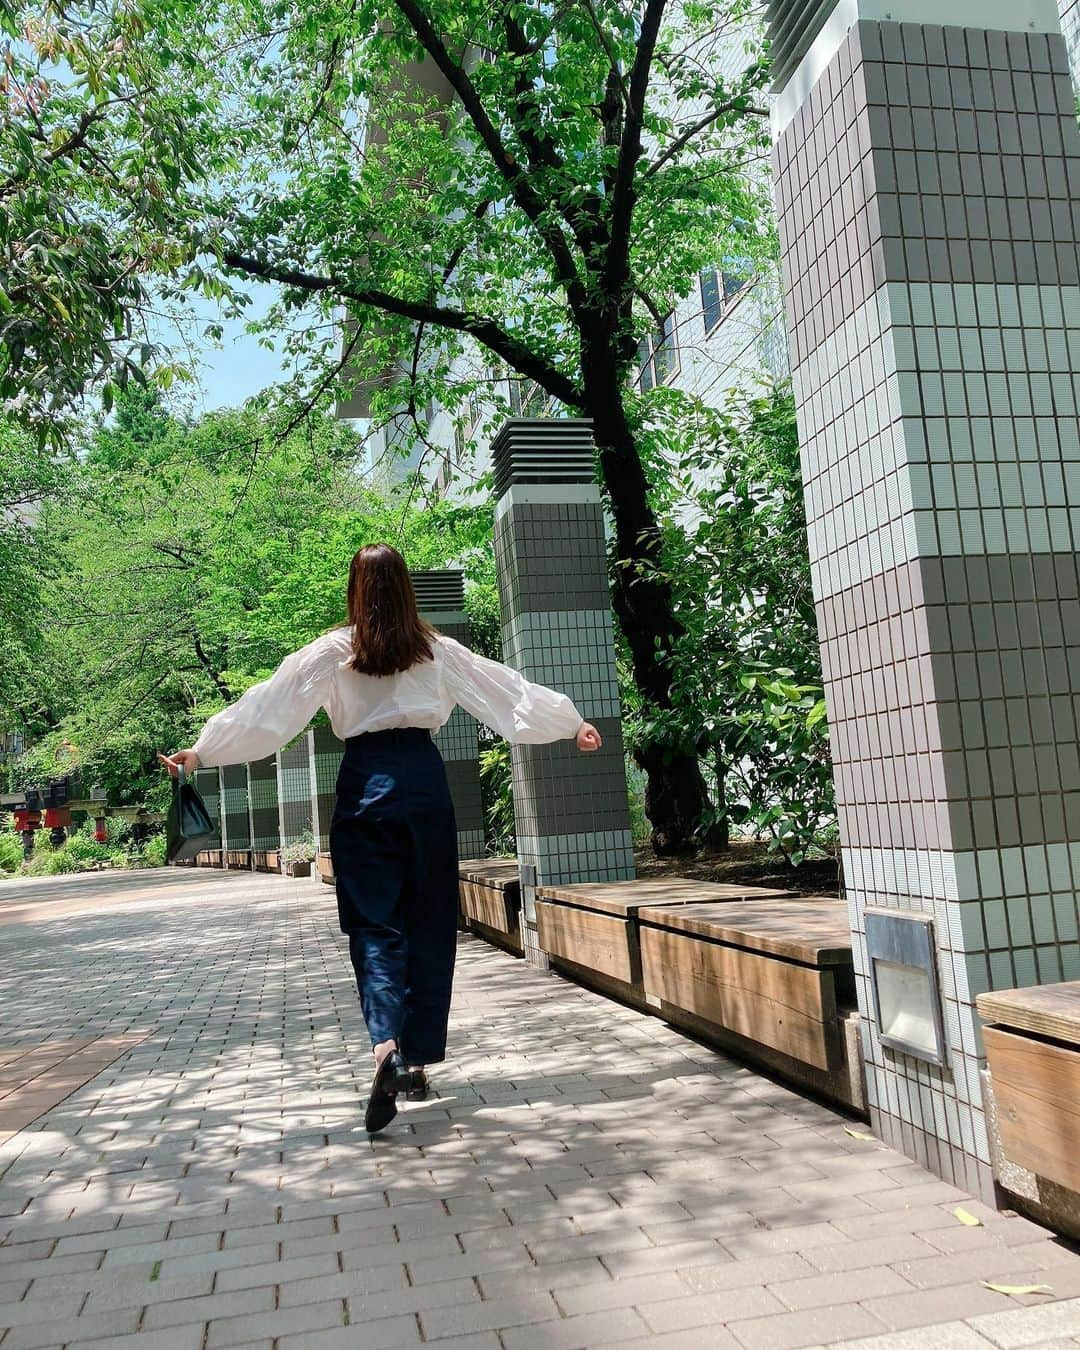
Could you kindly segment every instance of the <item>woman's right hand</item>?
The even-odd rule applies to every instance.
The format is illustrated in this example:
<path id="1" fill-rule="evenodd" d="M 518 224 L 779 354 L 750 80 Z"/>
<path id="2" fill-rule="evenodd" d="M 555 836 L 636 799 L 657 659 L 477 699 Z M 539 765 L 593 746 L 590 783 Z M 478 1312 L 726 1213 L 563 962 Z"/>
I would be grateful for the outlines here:
<path id="1" fill-rule="evenodd" d="M 593 752 L 599 750 L 602 745 L 602 738 L 597 728 L 585 721 L 577 732 L 576 743 L 578 750 L 585 752 Z"/>
<path id="2" fill-rule="evenodd" d="M 172 777 L 177 777 L 180 767 L 184 769 L 186 776 L 190 778 L 199 766 L 199 757 L 193 749 L 186 749 L 174 752 L 170 757 L 158 751 L 157 757 L 159 761 L 166 765 Z"/>

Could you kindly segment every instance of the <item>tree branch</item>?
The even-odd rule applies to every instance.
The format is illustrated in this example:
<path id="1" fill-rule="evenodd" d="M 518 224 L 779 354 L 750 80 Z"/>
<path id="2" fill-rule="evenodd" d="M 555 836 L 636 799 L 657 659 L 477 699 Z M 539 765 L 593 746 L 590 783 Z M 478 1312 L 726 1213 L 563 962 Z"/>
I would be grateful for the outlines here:
<path id="1" fill-rule="evenodd" d="M 41 164 L 50 165 L 73 154 L 84 145 L 91 126 L 105 117 L 109 108 L 117 103 L 129 101 L 128 98 L 116 98 L 107 101 L 83 112 L 76 127 L 66 139 L 52 149 L 44 153 L 39 160 Z M 23 187 L 29 172 L 25 174 L 9 178 L 0 184 L 0 198 L 6 197 Z"/>
<path id="2" fill-rule="evenodd" d="M 573 407 L 581 407 L 583 394 L 569 378 L 488 317 L 429 303 L 409 301 L 380 290 L 351 287 L 340 278 L 320 276 L 281 266 L 227 250 L 222 256 L 223 263 L 233 270 L 316 294 L 333 293 L 358 305 L 372 308 L 420 323 L 431 324 L 470 335 L 525 376 L 534 380 L 560 401 Z"/>
<path id="3" fill-rule="evenodd" d="M 480 138 L 500 173 L 510 188 L 515 201 L 533 225 L 552 257 L 557 277 L 566 291 L 572 307 L 578 307 L 586 297 L 567 240 L 560 228 L 545 218 L 548 205 L 529 180 L 528 175 L 508 151 L 462 64 L 453 59 L 425 13 L 414 0 L 393 0 L 460 100 Z"/>
<path id="4" fill-rule="evenodd" d="M 666 163 L 676 156 L 698 134 L 727 113 L 738 110 L 752 116 L 768 117 L 768 110 L 751 104 L 743 104 L 743 99 L 738 98 L 719 105 L 685 130 L 649 165 L 646 171 L 646 177 L 653 175 Z"/>
<path id="5" fill-rule="evenodd" d="M 605 286 L 611 298 L 618 299 L 617 293 L 625 283 L 629 270 L 629 245 L 636 194 L 634 181 L 637 164 L 642 152 L 642 137 L 646 98 L 657 41 L 667 0 L 647 0 L 628 86 L 625 118 L 611 194 L 611 234 L 604 271 Z"/>

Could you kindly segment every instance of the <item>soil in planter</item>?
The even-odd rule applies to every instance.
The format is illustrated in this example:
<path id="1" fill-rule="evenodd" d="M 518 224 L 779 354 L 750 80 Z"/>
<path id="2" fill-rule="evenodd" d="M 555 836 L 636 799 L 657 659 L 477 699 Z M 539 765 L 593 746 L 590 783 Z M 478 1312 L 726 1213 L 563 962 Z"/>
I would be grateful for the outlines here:
<path id="1" fill-rule="evenodd" d="M 806 895 L 839 895 L 840 867 L 838 859 L 816 859 L 805 862 L 797 869 L 788 868 L 781 855 L 770 852 L 763 843 L 736 841 L 724 852 L 704 851 L 691 858 L 656 858 L 648 847 L 635 850 L 635 861 L 638 878 L 681 877 L 717 883 L 741 883 L 784 888 Z"/>

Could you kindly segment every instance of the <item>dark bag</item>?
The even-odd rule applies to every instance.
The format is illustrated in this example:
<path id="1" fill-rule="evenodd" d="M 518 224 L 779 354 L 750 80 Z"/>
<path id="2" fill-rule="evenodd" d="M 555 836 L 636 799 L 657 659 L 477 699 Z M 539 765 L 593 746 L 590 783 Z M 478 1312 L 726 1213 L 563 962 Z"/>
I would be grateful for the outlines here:
<path id="1" fill-rule="evenodd" d="M 200 795 L 193 785 L 187 781 L 185 770 L 181 766 L 173 783 L 173 793 L 166 824 L 167 842 L 167 861 L 172 862 L 190 859 L 207 847 L 208 840 L 215 834 L 215 826 Z"/>

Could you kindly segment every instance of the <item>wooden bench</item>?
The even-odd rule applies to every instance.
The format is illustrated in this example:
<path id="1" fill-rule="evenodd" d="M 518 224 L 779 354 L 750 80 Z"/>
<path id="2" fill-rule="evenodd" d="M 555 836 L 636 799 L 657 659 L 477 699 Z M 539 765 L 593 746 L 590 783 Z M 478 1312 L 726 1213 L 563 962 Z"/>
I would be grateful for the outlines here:
<path id="1" fill-rule="evenodd" d="M 518 956 L 524 955 L 520 923 L 520 880 L 517 860 L 511 859 L 467 859 L 459 863 L 459 893 L 462 918 L 465 926 L 487 940 Z"/>
<path id="2" fill-rule="evenodd" d="M 832 897 L 794 898 L 644 908 L 639 914 L 645 996 L 821 1070 L 837 1069 L 844 1058 L 839 1014 L 842 1007 L 855 1005 L 851 936 L 846 904 Z"/>
<path id="3" fill-rule="evenodd" d="M 866 1108 L 858 1027 L 850 927 L 845 903 L 834 897 L 802 897 L 782 889 L 670 879 L 538 887 L 536 909 L 539 941 L 555 968 L 581 982 L 645 1010 L 818 1093 L 862 1112 Z"/>
<path id="4" fill-rule="evenodd" d="M 1071 982 L 987 993 L 977 996 L 977 1010 L 984 1020 L 983 1035 L 987 1059 L 986 1098 L 990 1111 L 994 1170 L 997 1181 L 1045 1223 L 1073 1237 L 1080 1237 L 1080 980 Z"/>
<path id="5" fill-rule="evenodd" d="M 725 901 L 741 901 L 752 895 L 763 898 L 791 895 L 785 890 L 700 882 L 680 878 L 600 883 L 584 883 L 538 887 L 536 909 L 539 944 L 557 967 L 565 965 L 583 982 L 608 985 L 607 991 L 634 1002 L 645 1001 L 637 921 L 640 911 L 651 906 L 678 907 Z"/>

